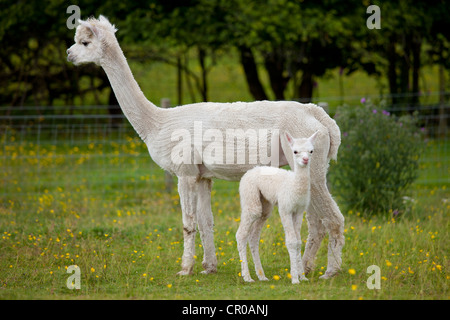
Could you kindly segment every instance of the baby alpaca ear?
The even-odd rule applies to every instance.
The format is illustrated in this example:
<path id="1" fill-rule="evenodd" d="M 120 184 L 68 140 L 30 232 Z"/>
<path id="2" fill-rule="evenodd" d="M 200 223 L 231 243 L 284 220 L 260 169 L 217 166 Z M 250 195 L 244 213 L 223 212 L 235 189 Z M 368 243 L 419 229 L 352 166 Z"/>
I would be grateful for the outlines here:
<path id="1" fill-rule="evenodd" d="M 315 141 L 317 138 L 319 131 L 317 131 L 307 139 L 314 145 Z"/>
<path id="2" fill-rule="evenodd" d="M 294 143 L 294 140 L 292 136 L 286 131 L 285 134 L 285 136 L 290 146 L 292 147 Z"/>

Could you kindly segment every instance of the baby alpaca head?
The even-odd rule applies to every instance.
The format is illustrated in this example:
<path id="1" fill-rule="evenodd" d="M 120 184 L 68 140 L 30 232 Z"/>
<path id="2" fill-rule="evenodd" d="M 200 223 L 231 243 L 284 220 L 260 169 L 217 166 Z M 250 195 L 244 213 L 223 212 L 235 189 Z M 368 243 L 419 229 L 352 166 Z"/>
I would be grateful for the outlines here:
<path id="1" fill-rule="evenodd" d="M 99 19 L 91 18 L 85 21 L 79 20 L 80 23 L 76 29 L 75 38 L 74 36 L 75 43 L 67 51 L 68 56 L 67 57 L 68 61 L 72 62 L 77 65 L 93 62 L 100 66 L 103 56 L 104 58 L 104 50 L 111 44 L 117 42 L 114 34 L 118 30 L 104 16 L 100 15 Z"/>
<path id="2" fill-rule="evenodd" d="M 295 163 L 302 167 L 306 167 L 309 162 L 314 150 L 314 145 L 316 138 L 318 134 L 318 130 L 308 138 L 294 138 L 286 131 L 285 134 L 287 140 L 293 152 L 293 158 Z"/>

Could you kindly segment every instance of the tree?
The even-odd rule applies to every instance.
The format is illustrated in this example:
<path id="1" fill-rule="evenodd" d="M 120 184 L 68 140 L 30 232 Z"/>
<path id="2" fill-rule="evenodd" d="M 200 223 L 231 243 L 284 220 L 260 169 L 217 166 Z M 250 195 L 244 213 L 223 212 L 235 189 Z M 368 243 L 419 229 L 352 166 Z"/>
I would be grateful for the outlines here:
<path id="1" fill-rule="evenodd" d="M 261 83 L 257 65 L 262 66 L 268 74 L 270 85 L 274 98 L 281 100 L 286 99 L 286 93 L 289 83 L 293 83 L 293 88 L 292 98 L 296 98 L 306 102 L 311 100 L 315 79 L 323 75 L 328 70 L 346 65 L 344 54 L 349 46 L 350 35 L 347 25 L 350 20 L 341 16 L 342 11 L 348 16 L 352 11 L 345 11 L 345 5 L 339 1 L 327 1 L 319 4 L 313 1 L 272 0 L 262 1 L 252 1 L 234 0 L 232 9 L 227 16 L 228 25 L 231 29 L 230 37 L 240 53 L 240 60 L 246 75 L 247 82 L 251 92 L 256 99 L 264 99 L 269 96 Z M 258 58 L 263 61 L 258 64 Z"/>
<path id="2" fill-rule="evenodd" d="M 93 92 L 98 92 L 108 87 L 109 83 L 103 72 L 94 66 L 84 66 L 80 68 L 74 68 L 72 64 L 67 63 L 65 51 L 73 42 L 73 30 L 67 29 L 65 20 L 69 17 L 66 13 L 67 3 L 61 0 L 48 1 L 45 5 L 34 1 L 27 2 L 6 0 L 1 2 L 0 15 L 2 22 L 0 26 L 0 40 L 3 44 L 0 50 L 0 62 L 2 66 L 0 73 L 0 98 L 1 104 L 16 105 L 52 105 L 56 102 L 70 105 L 74 103 L 75 97 L 81 96 L 82 101 L 86 94 Z M 94 99 L 98 99 L 98 95 L 93 95 Z M 79 79 L 85 79 L 84 83 Z"/>
<path id="3" fill-rule="evenodd" d="M 445 136 L 447 129 L 447 119 L 449 116 L 449 111 L 445 106 L 447 98 L 445 91 L 446 84 L 445 81 L 445 69 L 450 69 L 450 23 L 448 19 L 450 15 L 450 8 L 443 2 L 439 1 L 430 9 L 430 13 L 433 17 L 430 32 L 425 36 L 430 46 L 430 47 L 427 51 L 428 56 L 431 64 L 438 64 L 439 68 L 439 116 L 438 130 L 437 134 L 440 136 Z"/>
<path id="4" fill-rule="evenodd" d="M 386 75 L 389 85 L 389 89 L 393 105 L 401 104 L 410 106 L 411 112 L 418 108 L 420 93 L 420 69 L 423 65 L 424 43 L 434 37 L 433 32 L 433 25 L 436 18 L 448 11 L 443 1 L 422 1 L 402 0 L 400 1 L 384 1 L 378 4 L 381 9 L 381 29 L 372 29 L 362 28 L 358 36 L 359 42 L 365 42 L 364 50 L 375 67 L 370 69 L 362 68 L 370 74 Z"/>

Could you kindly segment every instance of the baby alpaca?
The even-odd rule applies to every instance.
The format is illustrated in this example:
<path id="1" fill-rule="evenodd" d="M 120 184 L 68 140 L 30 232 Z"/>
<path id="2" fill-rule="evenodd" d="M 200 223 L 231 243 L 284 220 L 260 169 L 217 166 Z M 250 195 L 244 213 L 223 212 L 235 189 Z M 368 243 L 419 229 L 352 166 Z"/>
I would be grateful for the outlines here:
<path id="1" fill-rule="evenodd" d="M 302 221 L 303 213 L 308 207 L 310 199 L 310 168 L 309 164 L 314 148 L 314 144 L 318 131 L 308 138 L 294 139 L 287 131 L 285 134 L 293 153 L 294 163 L 294 172 L 274 167 L 256 167 L 250 170 L 242 177 L 239 188 L 241 200 L 241 222 L 236 237 L 241 262 L 242 276 L 246 282 L 253 282 L 249 272 L 246 250 L 248 242 L 251 250 L 256 272 L 259 280 L 268 280 L 265 276 L 259 256 L 259 247 L 260 235 L 263 225 L 270 215 L 274 205 L 278 205 L 279 211 L 285 234 L 286 244 L 290 258 L 290 272 L 293 285 L 300 282 L 298 280 L 308 280 L 305 276 L 301 256 L 301 239 L 300 232 Z"/>

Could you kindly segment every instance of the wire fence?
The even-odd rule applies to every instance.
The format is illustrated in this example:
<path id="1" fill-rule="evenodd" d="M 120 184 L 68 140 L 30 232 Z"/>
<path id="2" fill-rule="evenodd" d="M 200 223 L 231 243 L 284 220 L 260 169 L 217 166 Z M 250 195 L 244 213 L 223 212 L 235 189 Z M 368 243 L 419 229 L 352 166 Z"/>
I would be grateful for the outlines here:
<path id="1" fill-rule="evenodd" d="M 156 190 L 166 190 L 166 180 L 162 171 L 151 159 L 144 144 L 138 137 L 117 106 L 84 106 L 80 107 L 0 107 L 0 193 L 4 200 L 19 194 L 23 196 L 38 194 L 44 194 L 50 190 L 88 190 L 92 194 L 99 194 L 103 197 L 114 196 L 133 192 L 137 189 Z M 422 127 L 426 128 L 428 144 L 427 151 L 421 158 L 419 179 L 415 183 L 428 186 L 449 184 L 449 170 L 450 156 L 447 124 L 442 133 L 442 120 L 448 124 L 449 106 L 435 105 L 420 106 L 419 117 Z M 411 112 L 409 107 L 391 108 L 396 112 Z"/>

